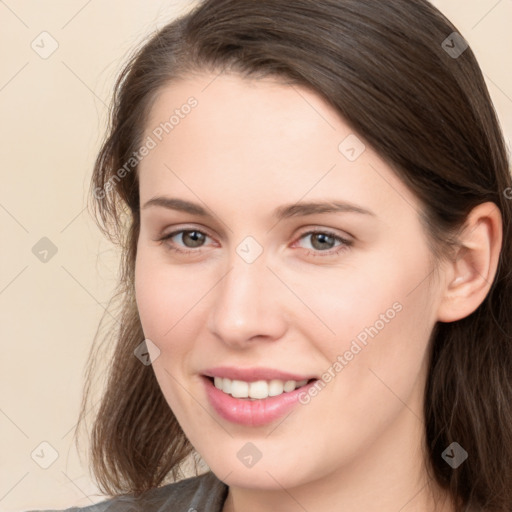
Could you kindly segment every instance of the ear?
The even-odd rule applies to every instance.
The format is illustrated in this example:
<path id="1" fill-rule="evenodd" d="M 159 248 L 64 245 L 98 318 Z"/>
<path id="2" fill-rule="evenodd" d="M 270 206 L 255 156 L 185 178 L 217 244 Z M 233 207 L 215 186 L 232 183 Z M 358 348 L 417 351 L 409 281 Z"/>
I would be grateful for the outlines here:
<path id="1" fill-rule="evenodd" d="M 444 322 L 452 322 L 466 317 L 476 310 L 486 297 L 490 289 L 496 273 L 502 244 L 502 218 L 500 210 L 494 202 L 487 202 L 478 205 L 470 213 L 458 238 L 460 244 L 453 258 L 447 265 L 445 275 L 445 283 L 438 311 L 438 320 Z"/>

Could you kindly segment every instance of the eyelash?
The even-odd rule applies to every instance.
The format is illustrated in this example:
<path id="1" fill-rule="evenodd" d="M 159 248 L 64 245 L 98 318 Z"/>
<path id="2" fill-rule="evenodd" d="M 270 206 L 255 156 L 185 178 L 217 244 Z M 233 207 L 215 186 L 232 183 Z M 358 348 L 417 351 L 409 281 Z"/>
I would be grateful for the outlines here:
<path id="1" fill-rule="evenodd" d="M 342 242 L 335 250 L 334 248 L 326 251 L 315 250 L 307 249 L 307 256 L 318 257 L 316 256 L 324 257 L 335 256 L 351 247 L 353 243 L 353 241 L 343 238 L 328 230 L 311 230 L 301 234 L 298 240 L 309 235 L 319 234 L 323 234 L 333 238 L 336 241 Z M 157 240 L 162 243 L 181 233 L 192 232 L 197 232 L 210 238 L 206 233 L 196 229 L 181 229 L 165 235 Z M 177 248 L 176 246 L 170 243 L 167 243 L 167 248 L 172 251 L 185 255 L 193 253 L 200 254 L 202 248 L 185 250 Z"/>

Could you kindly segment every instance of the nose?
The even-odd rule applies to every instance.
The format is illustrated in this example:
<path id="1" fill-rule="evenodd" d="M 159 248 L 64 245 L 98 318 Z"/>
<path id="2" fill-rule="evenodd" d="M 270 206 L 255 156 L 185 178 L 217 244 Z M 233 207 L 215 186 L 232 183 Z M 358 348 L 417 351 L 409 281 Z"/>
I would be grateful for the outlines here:
<path id="1" fill-rule="evenodd" d="M 268 341 L 277 340 L 283 336 L 287 327 L 287 323 L 284 304 L 283 285 L 266 265 L 264 254 L 259 257 L 255 262 L 248 263 L 234 253 L 229 271 L 215 288 L 214 305 L 211 309 L 208 324 L 209 330 L 224 343 L 235 349 L 242 349 L 259 338 Z"/>

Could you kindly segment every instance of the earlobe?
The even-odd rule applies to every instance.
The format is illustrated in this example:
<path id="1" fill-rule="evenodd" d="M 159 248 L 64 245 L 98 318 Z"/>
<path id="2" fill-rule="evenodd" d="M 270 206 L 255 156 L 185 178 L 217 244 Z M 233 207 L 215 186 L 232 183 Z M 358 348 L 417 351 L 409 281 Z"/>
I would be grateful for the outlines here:
<path id="1" fill-rule="evenodd" d="M 458 238 L 459 246 L 454 257 L 449 263 L 445 274 L 446 279 L 438 311 L 438 320 L 444 322 L 452 322 L 468 316 L 476 310 L 484 300 L 490 289 L 496 273 L 502 244 L 502 219 L 500 209 L 493 202 L 486 202 L 475 207 L 468 216 L 465 224 Z"/>

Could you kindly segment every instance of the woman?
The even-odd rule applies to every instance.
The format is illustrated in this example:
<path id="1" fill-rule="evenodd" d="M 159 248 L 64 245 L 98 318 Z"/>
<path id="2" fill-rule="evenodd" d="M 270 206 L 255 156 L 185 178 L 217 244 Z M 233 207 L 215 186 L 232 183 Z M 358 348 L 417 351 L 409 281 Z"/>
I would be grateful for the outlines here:
<path id="1" fill-rule="evenodd" d="M 123 248 L 120 294 L 122 313 L 107 387 L 92 430 L 92 464 L 100 489 L 114 498 L 82 510 L 304 511 L 506 511 L 512 505 L 511 264 L 511 178 L 503 139 L 478 63 L 457 29 L 425 0 L 320 0 L 206 0 L 189 14 L 165 26 L 133 56 L 116 83 L 110 131 L 96 162 L 91 190 L 101 229 Z M 198 453 L 210 469 L 201 475 L 159 487 L 180 478 L 183 462 Z"/>

